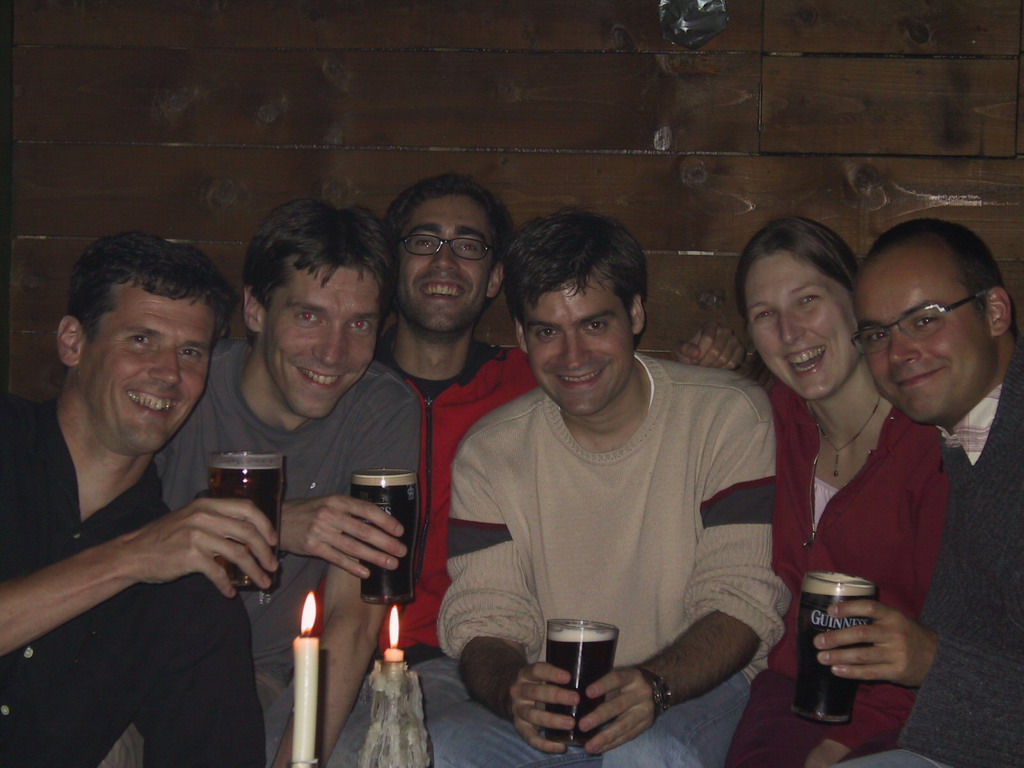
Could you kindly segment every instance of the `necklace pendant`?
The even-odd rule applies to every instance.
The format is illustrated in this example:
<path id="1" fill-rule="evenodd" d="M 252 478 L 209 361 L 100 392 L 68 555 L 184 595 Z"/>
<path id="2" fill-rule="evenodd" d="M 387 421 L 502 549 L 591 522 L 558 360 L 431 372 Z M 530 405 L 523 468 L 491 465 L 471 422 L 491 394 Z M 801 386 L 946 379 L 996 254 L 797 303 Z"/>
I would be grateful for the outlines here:
<path id="1" fill-rule="evenodd" d="M 880 395 L 879 395 L 873 408 L 867 419 L 853 437 L 843 445 L 838 447 L 831 441 L 823 428 L 815 421 L 817 427 L 820 435 L 835 452 L 835 458 L 833 470 L 833 477 L 838 477 L 839 473 L 839 455 L 840 451 L 845 449 L 853 444 L 866 428 L 877 411 L 880 403 Z"/>

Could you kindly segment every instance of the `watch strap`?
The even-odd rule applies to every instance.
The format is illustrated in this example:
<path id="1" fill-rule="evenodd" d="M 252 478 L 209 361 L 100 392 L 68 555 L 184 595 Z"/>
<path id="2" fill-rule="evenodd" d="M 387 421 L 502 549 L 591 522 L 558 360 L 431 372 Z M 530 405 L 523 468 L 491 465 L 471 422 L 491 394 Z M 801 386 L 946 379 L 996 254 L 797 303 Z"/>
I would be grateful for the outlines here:
<path id="1" fill-rule="evenodd" d="M 652 691 L 652 700 L 654 707 L 655 718 L 672 706 L 672 693 L 664 678 L 651 670 L 643 667 L 637 667 L 650 686 Z"/>

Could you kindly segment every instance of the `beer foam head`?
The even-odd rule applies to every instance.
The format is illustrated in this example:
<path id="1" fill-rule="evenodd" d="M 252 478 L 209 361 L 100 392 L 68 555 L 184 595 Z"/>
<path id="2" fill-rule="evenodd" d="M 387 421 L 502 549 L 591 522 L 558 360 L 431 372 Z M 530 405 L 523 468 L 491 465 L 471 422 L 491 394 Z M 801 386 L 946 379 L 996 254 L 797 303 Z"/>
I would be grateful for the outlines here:
<path id="1" fill-rule="evenodd" d="M 854 598 L 860 597 L 869 598 L 876 596 L 876 589 L 874 583 L 866 579 L 846 574 L 834 572 L 811 571 L 806 573 L 803 582 L 802 591 L 806 593 Z"/>
<path id="2" fill-rule="evenodd" d="M 248 470 L 263 469 L 277 469 L 282 467 L 283 453 L 261 453 L 245 451 L 237 451 L 235 452 L 215 452 L 210 454 L 208 467 L 222 469 L 244 469 Z"/>
<path id="3" fill-rule="evenodd" d="M 582 620 L 554 619 L 548 621 L 547 628 L 547 639 L 559 642 L 596 642 L 613 640 L 617 638 L 618 628 L 613 625 Z"/>
<path id="4" fill-rule="evenodd" d="M 416 474 L 414 470 L 395 468 L 374 468 L 357 470 L 353 472 L 350 483 L 354 485 L 375 486 L 383 488 L 400 485 L 410 485 L 416 483 Z"/>

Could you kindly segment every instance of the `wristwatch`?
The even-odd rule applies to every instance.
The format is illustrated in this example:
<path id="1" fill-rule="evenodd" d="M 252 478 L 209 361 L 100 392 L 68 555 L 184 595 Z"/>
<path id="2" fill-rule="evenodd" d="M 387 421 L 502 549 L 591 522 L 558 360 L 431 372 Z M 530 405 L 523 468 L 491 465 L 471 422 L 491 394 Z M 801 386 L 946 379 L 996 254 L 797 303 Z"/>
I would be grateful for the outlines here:
<path id="1" fill-rule="evenodd" d="M 651 687 L 655 718 L 663 712 L 670 708 L 673 703 L 673 694 L 663 677 L 652 671 L 643 667 L 638 667 L 640 672 Z"/>

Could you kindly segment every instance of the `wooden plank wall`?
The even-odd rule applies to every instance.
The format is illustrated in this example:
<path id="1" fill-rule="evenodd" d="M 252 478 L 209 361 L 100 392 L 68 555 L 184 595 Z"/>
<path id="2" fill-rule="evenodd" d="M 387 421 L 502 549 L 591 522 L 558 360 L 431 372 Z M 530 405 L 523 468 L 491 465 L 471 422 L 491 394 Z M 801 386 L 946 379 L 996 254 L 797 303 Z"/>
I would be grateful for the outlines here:
<path id="1" fill-rule="evenodd" d="M 1024 268 L 1018 251 L 1024 201 L 1021 0 L 902 0 L 867 4 L 845 0 L 729 0 L 729 28 L 697 52 L 670 44 L 659 34 L 657 0 L 91 0 L 62 1 L 14 0 L 12 283 L 10 301 L 10 389 L 32 398 L 51 396 L 60 380 L 52 344 L 70 265 L 91 238 L 132 228 L 199 243 L 236 280 L 245 243 L 263 214 L 288 198 L 317 195 L 339 205 L 362 204 L 382 212 L 395 192 L 425 175 L 451 170 L 471 173 L 501 194 L 519 222 L 570 205 L 592 208 L 623 219 L 649 251 L 652 275 L 651 322 L 642 347 L 662 354 L 707 318 L 738 326 L 730 288 L 736 253 L 758 227 L 778 215 L 799 214 L 824 220 L 863 253 L 877 234 L 905 218 L 928 214 L 962 221 L 983 234 L 1002 261 L 1013 292 L 1024 297 Z M 500 301 L 487 314 L 479 335 L 494 342 L 511 343 L 510 326 Z"/>

